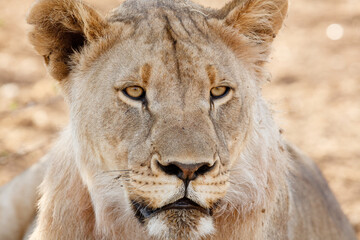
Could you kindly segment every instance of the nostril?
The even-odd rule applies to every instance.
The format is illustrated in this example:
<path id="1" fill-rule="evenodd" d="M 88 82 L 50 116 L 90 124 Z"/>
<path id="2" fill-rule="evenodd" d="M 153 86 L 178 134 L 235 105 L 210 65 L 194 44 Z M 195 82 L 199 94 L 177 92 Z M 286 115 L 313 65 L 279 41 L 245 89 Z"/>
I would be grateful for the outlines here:
<path id="1" fill-rule="evenodd" d="M 182 174 L 182 170 L 174 164 L 170 164 L 166 166 L 162 165 L 161 163 L 157 162 L 158 165 L 161 170 L 167 174 L 171 175 L 175 175 L 178 176 Z"/>
<path id="2" fill-rule="evenodd" d="M 159 162 L 157 162 L 158 167 L 164 172 L 169 175 L 174 175 L 181 179 L 185 181 L 188 180 L 194 180 L 197 176 L 206 174 L 208 172 L 212 169 L 213 169 L 216 164 L 210 165 L 207 163 L 188 164 L 184 164 L 179 162 L 175 162 L 171 163 L 168 165 L 163 165 Z"/>
<path id="3" fill-rule="evenodd" d="M 207 165 L 204 165 L 199 168 L 198 169 L 195 173 L 197 175 L 203 175 L 211 170 L 215 165 L 215 164 L 211 166 Z"/>

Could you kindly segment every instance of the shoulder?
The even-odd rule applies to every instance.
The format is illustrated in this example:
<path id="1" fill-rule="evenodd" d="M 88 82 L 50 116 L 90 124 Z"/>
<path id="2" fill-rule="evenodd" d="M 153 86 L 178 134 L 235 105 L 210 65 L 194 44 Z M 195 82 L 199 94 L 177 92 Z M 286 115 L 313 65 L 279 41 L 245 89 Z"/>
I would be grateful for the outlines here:
<path id="1" fill-rule="evenodd" d="M 356 239 L 353 231 L 346 217 L 343 213 L 340 207 L 321 172 L 315 163 L 293 146 L 288 144 L 287 148 L 293 162 L 293 166 L 290 170 L 289 176 L 290 196 L 290 231 L 296 240 L 296 236 L 302 236 L 304 232 L 313 233 L 308 236 L 328 236 L 328 239 Z"/>

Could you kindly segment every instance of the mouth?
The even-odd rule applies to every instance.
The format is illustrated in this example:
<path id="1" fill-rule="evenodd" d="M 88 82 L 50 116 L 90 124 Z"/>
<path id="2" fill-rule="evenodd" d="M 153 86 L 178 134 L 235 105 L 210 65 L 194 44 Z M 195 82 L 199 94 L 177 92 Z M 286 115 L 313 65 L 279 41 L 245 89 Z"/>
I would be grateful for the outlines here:
<path id="1" fill-rule="evenodd" d="M 202 207 L 188 198 L 184 197 L 172 203 L 156 209 L 150 208 L 145 205 L 135 201 L 131 201 L 135 212 L 135 216 L 138 218 L 141 223 L 144 223 L 145 219 L 146 219 L 160 212 L 168 210 L 172 210 L 176 209 L 181 210 L 196 210 L 202 212 L 203 214 L 211 216 L 213 214 L 212 213 L 211 209 L 207 209 Z"/>

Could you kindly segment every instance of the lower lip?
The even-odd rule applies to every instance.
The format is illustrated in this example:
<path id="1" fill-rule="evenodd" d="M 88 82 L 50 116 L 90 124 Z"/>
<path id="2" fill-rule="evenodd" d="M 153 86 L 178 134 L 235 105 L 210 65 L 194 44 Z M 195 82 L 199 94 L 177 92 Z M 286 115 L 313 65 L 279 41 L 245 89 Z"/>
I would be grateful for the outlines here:
<path id="1" fill-rule="evenodd" d="M 134 204 L 134 208 L 135 207 L 137 212 L 141 214 L 142 215 L 138 215 L 140 222 L 144 222 L 144 219 L 148 218 L 154 215 L 163 211 L 170 210 L 196 210 L 204 214 L 212 216 L 212 210 L 203 208 L 198 205 L 193 204 L 192 205 L 190 200 L 180 200 L 171 204 L 170 204 L 158 209 L 149 211 L 145 208 L 140 207 L 138 204 Z"/>
<path id="2" fill-rule="evenodd" d="M 175 203 L 168 205 L 158 210 L 160 211 L 171 210 L 171 209 L 186 210 L 197 210 L 205 214 L 206 214 L 210 215 L 210 211 L 206 209 L 199 206 L 194 205 L 182 202 L 178 203 L 175 202 Z"/>

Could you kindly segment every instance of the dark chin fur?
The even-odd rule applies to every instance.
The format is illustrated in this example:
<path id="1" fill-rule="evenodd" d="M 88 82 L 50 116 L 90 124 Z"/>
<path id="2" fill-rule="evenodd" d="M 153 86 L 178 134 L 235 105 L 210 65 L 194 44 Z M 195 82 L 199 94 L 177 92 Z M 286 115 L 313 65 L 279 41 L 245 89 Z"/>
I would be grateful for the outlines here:
<path id="1" fill-rule="evenodd" d="M 165 239 L 171 239 L 175 240 L 180 239 L 189 239 L 196 240 L 213 233 L 214 229 L 212 216 L 214 208 L 218 205 L 214 204 L 212 208 L 206 209 L 191 200 L 187 198 L 183 198 L 157 209 L 150 208 L 146 205 L 136 201 L 132 201 L 132 206 L 136 217 L 147 229 L 150 236 L 160 240 Z"/>
<path id="2" fill-rule="evenodd" d="M 206 215 L 212 215 L 212 209 L 206 209 L 200 206 L 194 202 L 187 198 L 182 198 L 175 202 L 162 207 L 163 208 L 153 209 L 146 206 L 146 205 L 136 201 L 132 201 L 132 206 L 135 213 L 135 215 L 141 223 L 144 223 L 146 219 L 158 214 L 164 211 L 177 210 L 186 211 L 184 212 L 189 212 L 189 216 L 198 212 L 203 214 Z"/>
<path id="3" fill-rule="evenodd" d="M 199 239 L 200 235 L 199 234 L 199 227 L 201 218 L 205 217 L 209 217 L 209 215 L 197 210 L 193 209 L 170 209 L 168 210 L 164 210 L 145 220 L 145 225 L 153 224 L 152 220 L 155 218 L 159 221 L 163 223 L 164 229 L 156 235 L 151 234 L 156 238 L 159 239 L 172 239 L 176 240 L 181 239 Z"/>

